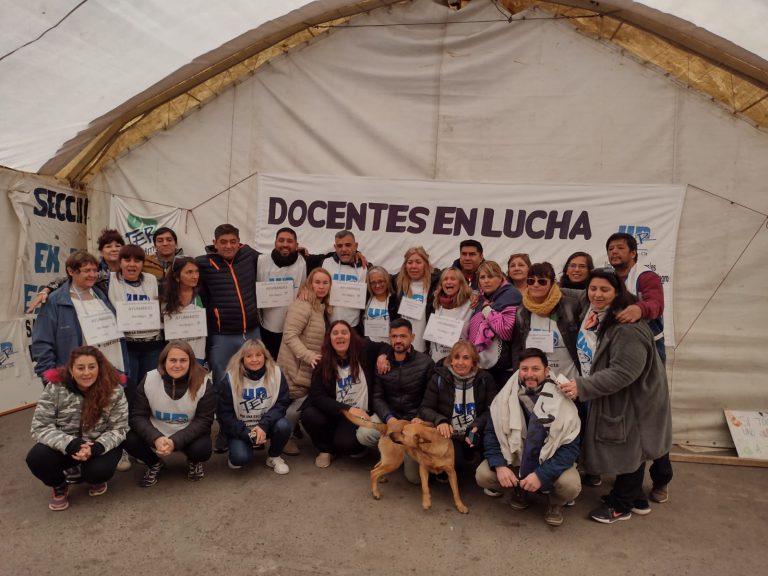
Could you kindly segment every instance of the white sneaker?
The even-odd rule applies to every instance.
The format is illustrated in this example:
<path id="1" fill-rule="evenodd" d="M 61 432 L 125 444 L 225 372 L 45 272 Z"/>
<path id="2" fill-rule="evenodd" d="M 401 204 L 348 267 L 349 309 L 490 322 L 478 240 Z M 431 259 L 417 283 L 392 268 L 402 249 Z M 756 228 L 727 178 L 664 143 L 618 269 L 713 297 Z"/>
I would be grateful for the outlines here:
<path id="1" fill-rule="evenodd" d="M 120 459 L 117 465 L 117 470 L 123 472 L 128 470 L 131 468 L 131 464 L 128 453 L 125 451 L 123 451 Z"/>
<path id="2" fill-rule="evenodd" d="M 227 459 L 227 464 L 229 468 L 233 470 L 237 470 L 242 468 L 242 466 L 236 465 L 231 462 L 231 460 Z"/>
<path id="3" fill-rule="evenodd" d="M 266 461 L 266 465 L 274 470 L 275 473 L 282 475 L 289 473 L 290 470 L 289 467 L 283 459 L 279 456 L 275 457 L 268 457 Z"/>
<path id="4" fill-rule="evenodd" d="M 503 492 L 488 488 L 484 488 L 483 491 L 485 495 L 493 498 L 497 498 L 503 496 Z"/>

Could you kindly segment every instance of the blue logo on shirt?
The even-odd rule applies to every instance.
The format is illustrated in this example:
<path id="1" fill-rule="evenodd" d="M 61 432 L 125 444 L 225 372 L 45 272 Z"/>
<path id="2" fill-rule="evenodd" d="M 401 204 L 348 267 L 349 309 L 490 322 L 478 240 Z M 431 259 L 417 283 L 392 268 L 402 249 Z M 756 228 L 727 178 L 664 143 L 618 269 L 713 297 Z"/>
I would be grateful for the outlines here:
<path id="1" fill-rule="evenodd" d="M 336 383 L 338 392 L 339 401 L 343 402 L 346 398 L 352 391 L 353 380 L 351 375 L 344 378 L 337 379 Z"/>
<path id="2" fill-rule="evenodd" d="M 188 414 L 180 413 L 176 413 L 164 412 L 157 410 L 154 411 L 154 416 L 157 420 L 171 424 L 186 424 L 189 422 L 189 418 Z"/>
<path id="3" fill-rule="evenodd" d="M 351 274 L 333 273 L 333 281 L 343 281 L 358 282 L 358 275 Z"/>

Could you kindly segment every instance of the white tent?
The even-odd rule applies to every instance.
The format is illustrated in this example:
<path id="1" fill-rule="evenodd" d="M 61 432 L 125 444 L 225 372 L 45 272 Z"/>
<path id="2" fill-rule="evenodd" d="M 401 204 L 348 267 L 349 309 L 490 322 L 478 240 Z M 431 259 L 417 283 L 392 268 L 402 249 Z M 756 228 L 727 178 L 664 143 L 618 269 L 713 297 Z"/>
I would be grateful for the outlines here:
<path id="1" fill-rule="evenodd" d="M 40 14 L 42 2 L 14 2 L 0 61 L 1 164 L 21 172 L 2 171 L 0 181 L 8 191 L 32 177 L 38 186 L 81 186 L 89 198 L 89 237 L 109 223 L 114 198 L 140 213 L 166 206 L 184 209 L 179 241 L 187 252 L 198 253 L 219 222 L 232 221 L 247 240 L 257 238 L 258 174 L 321 175 L 453 182 L 604 185 L 681 185 L 686 187 L 676 250 L 674 308 L 676 348 L 668 360 L 676 442 L 704 445 L 730 445 L 722 408 L 759 410 L 768 406 L 763 349 L 768 342 L 766 197 L 763 186 L 768 174 L 768 62 L 758 54 L 677 17 L 629 0 L 553 2 L 474 0 L 457 12 L 434 0 L 348 2 L 323 0 L 312 2 L 226 2 L 213 8 L 206 2 L 56 3 L 53 13 Z M 10 241 L 6 267 L 13 266 L 18 223 L 10 208 L 3 208 L 0 223 Z M 9 322 L 22 312 L 6 278 L 0 301 Z M 743 9 L 730 17 L 743 22 Z"/>

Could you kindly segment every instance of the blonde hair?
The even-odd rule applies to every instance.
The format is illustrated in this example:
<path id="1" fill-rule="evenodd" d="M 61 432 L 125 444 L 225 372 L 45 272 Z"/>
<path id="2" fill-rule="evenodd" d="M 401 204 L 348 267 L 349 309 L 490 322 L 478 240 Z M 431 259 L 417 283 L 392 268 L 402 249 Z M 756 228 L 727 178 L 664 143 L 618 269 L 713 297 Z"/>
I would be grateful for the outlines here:
<path id="1" fill-rule="evenodd" d="M 438 284 L 433 294 L 433 305 L 435 310 L 441 308 L 440 297 L 443 294 L 442 285 L 444 279 L 449 273 L 455 275 L 459 283 L 459 289 L 455 297 L 455 303 L 456 307 L 461 306 L 471 298 L 472 290 L 469 285 L 468 285 L 464 276 L 460 271 L 454 268 L 447 268 L 442 271 Z"/>
<path id="2" fill-rule="evenodd" d="M 243 360 L 247 353 L 254 349 L 259 351 L 264 357 L 265 361 L 264 366 L 266 370 L 265 377 L 267 382 L 271 381 L 275 373 L 275 362 L 271 355 L 261 340 L 247 340 L 235 354 L 230 358 L 226 369 L 229 376 L 231 385 L 234 392 L 237 397 L 241 396 L 244 384 L 245 376 L 245 369 Z"/>
<path id="3" fill-rule="evenodd" d="M 479 367 L 480 357 L 474 345 L 468 341 L 464 340 L 459 340 L 453 345 L 444 362 L 448 362 L 448 366 L 452 367 L 452 358 L 455 353 L 463 349 L 469 352 L 469 354 L 473 363 L 473 368 L 476 369 Z"/>
<path id="4" fill-rule="evenodd" d="M 387 296 L 391 296 L 393 291 L 392 287 L 390 274 L 387 270 L 380 266 L 374 266 L 368 270 L 367 275 L 367 283 L 370 294 L 373 294 L 373 291 L 371 283 L 371 279 L 372 275 L 377 274 L 382 275 L 386 282 L 387 292 Z"/>
<path id="5" fill-rule="evenodd" d="M 478 278 L 483 273 L 491 277 L 497 277 L 506 280 L 506 276 L 501 269 L 498 263 L 494 261 L 486 260 L 480 264 L 477 270 L 477 274 Z"/>
<path id="6" fill-rule="evenodd" d="M 423 281 L 425 292 L 429 289 L 429 286 L 434 269 L 430 262 L 428 252 L 421 246 L 415 246 L 407 250 L 404 255 L 404 260 L 400 270 L 396 278 L 396 290 L 398 295 L 403 294 L 409 297 L 413 296 L 411 289 L 412 281 L 407 273 L 406 267 L 406 263 L 409 258 L 415 255 L 419 256 L 425 262 Z"/>
<path id="7" fill-rule="evenodd" d="M 311 305 L 312 309 L 318 311 L 322 310 L 322 306 L 325 305 L 326 314 L 330 315 L 332 311 L 332 307 L 328 303 L 330 296 L 330 288 L 328 293 L 321 301 L 316 295 L 312 286 L 313 279 L 318 274 L 325 274 L 328 278 L 332 288 L 332 276 L 329 271 L 324 268 L 320 267 L 312 270 L 309 274 L 304 284 L 305 292 L 305 300 Z"/>

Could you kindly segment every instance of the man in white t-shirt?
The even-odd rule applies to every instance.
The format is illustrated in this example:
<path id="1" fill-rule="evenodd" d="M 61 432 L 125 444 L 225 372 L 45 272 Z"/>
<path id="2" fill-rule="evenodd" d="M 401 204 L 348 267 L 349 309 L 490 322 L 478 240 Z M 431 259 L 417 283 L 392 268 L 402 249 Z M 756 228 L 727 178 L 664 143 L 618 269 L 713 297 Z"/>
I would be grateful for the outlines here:
<path id="1" fill-rule="evenodd" d="M 348 230 L 343 230 L 335 234 L 334 245 L 335 253 L 323 260 L 322 265 L 332 276 L 333 283 L 332 290 L 341 282 L 358 283 L 365 285 L 367 276 L 367 265 L 358 252 L 358 245 L 352 232 Z M 331 321 L 345 320 L 355 329 L 360 324 L 361 308 L 334 305 Z M 365 306 L 364 299 L 361 307 Z"/>

